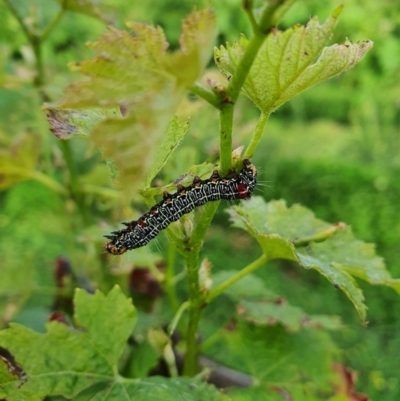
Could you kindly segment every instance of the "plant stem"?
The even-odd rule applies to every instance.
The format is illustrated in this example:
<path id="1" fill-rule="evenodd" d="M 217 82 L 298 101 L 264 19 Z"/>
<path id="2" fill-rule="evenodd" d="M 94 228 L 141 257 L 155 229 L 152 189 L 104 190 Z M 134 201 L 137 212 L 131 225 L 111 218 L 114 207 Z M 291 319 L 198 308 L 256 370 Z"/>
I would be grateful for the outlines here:
<path id="1" fill-rule="evenodd" d="M 221 201 L 216 201 L 208 203 L 204 206 L 204 210 L 202 215 L 197 224 L 188 243 L 189 247 L 197 248 L 199 249 L 201 248 L 207 231 L 212 221 L 216 211 Z"/>
<path id="2" fill-rule="evenodd" d="M 48 101 L 49 99 L 42 90 L 45 80 L 44 68 L 43 63 L 42 53 L 42 49 L 40 37 L 36 36 L 37 35 L 32 35 L 30 39 L 31 45 L 35 55 L 36 63 L 36 75 L 34 83 L 35 87 L 39 90 L 43 101 Z"/>
<path id="3" fill-rule="evenodd" d="M 306 237 L 299 238 L 298 240 L 294 240 L 293 243 L 296 247 L 302 247 L 306 246 L 311 242 L 320 242 L 324 241 L 329 238 L 338 231 L 342 230 L 347 227 L 345 223 L 338 222 L 340 223 L 333 224 L 324 230 L 317 233 L 313 235 Z"/>
<path id="4" fill-rule="evenodd" d="M 226 96 L 222 101 L 220 116 L 220 149 L 221 169 L 222 173 L 228 172 L 231 167 L 232 137 L 233 117 L 234 106 L 252 65 L 264 41 L 270 32 L 275 21 L 274 17 L 275 13 L 284 3 L 279 2 L 266 6 L 262 15 L 257 30 L 253 26 L 254 35 L 250 40 L 233 76 L 232 76 L 226 92 Z"/>
<path id="5" fill-rule="evenodd" d="M 69 141 L 61 140 L 60 145 L 61 150 L 68 169 L 70 180 L 70 187 L 72 196 L 76 203 L 83 219 L 84 224 L 88 224 L 90 220 L 85 206 L 84 201 L 83 193 L 80 188 L 79 180 L 78 179 L 78 175 L 74 161 Z"/>
<path id="6" fill-rule="evenodd" d="M 26 26 L 24 22 L 14 7 L 11 1 L 9 0 L 4 0 L 4 1 L 8 7 L 11 12 L 17 20 L 19 24 L 23 30 L 29 41 L 30 39 L 31 33 L 27 26 Z"/>
<path id="7" fill-rule="evenodd" d="M 243 7 L 249 19 L 249 21 L 252 27 L 253 33 L 254 34 L 260 33 L 259 32 L 259 28 L 253 12 L 253 1 L 251 0 L 244 0 L 243 3 Z"/>
<path id="8" fill-rule="evenodd" d="M 242 269 L 225 281 L 210 291 L 205 300 L 208 305 L 212 300 L 238 281 L 242 278 L 248 274 L 252 273 L 254 271 L 262 265 L 268 261 L 267 256 L 263 254 L 263 255 Z"/>
<path id="9" fill-rule="evenodd" d="M 184 362 L 183 373 L 186 376 L 194 376 L 198 371 L 198 352 L 197 335 L 199 320 L 200 320 L 202 299 L 200 294 L 199 287 L 198 267 L 199 251 L 198 249 L 188 249 L 186 258 L 186 262 L 189 288 L 189 319 L 186 337 L 186 353 Z"/>
<path id="10" fill-rule="evenodd" d="M 181 318 L 184 312 L 190 307 L 190 303 L 187 301 L 186 301 L 176 310 L 175 315 L 168 327 L 168 328 L 167 332 L 168 336 L 172 336 L 172 335 L 176 329 L 176 328 L 181 320 Z"/>
<path id="11" fill-rule="evenodd" d="M 23 179 L 32 179 L 37 181 L 41 183 L 47 187 L 60 194 L 64 195 L 68 194 L 65 188 L 55 180 L 39 171 L 35 170 L 29 170 L 22 167 L 11 166 L 7 166 L 7 173 L 15 175 L 20 177 Z"/>
<path id="12" fill-rule="evenodd" d="M 244 158 L 247 159 L 251 159 L 259 143 L 263 133 L 263 131 L 268 120 L 269 116 L 268 114 L 261 113 L 260 117 L 257 123 L 256 128 L 251 141 L 246 150 L 244 154 Z"/>
<path id="13" fill-rule="evenodd" d="M 234 108 L 232 103 L 227 103 L 222 106 L 220 113 L 220 169 L 222 174 L 224 175 L 231 169 L 232 165 L 232 141 L 233 119 L 233 114 Z"/>
<path id="14" fill-rule="evenodd" d="M 63 6 L 62 7 L 55 17 L 44 30 L 41 34 L 40 37 L 41 41 L 43 42 L 50 34 L 60 21 L 63 15 L 65 10 Z"/>
<path id="15" fill-rule="evenodd" d="M 218 109 L 222 108 L 219 100 L 215 94 L 207 88 L 202 85 L 198 83 L 195 83 L 188 88 L 191 92 L 195 94 L 216 108 Z"/>
<path id="16" fill-rule="evenodd" d="M 232 103 L 236 102 L 242 87 L 255 58 L 267 35 L 256 34 L 251 38 L 241 59 L 236 69 L 235 73 L 232 77 L 228 86 L 227 91 L 228 94 Z"/>
<path id="17" fill-rule="evenodd" d="M 57 181 L 53 179 L 47 175 L 39 171 L 34 171 L 30 172 L 28 176 L 33 179 L 39 182 L 58 193 L 63 195 L 67 195 L 67 190 Z"/>
<path id="18" fill-rule="evenodd" d="M 113 199 L 120 199 L 121 197 L 121 192 L 112 188 L 98 186 L 90 184 L 84 184 L 80 186 L 82 192 L 88 194 L 94 194 L 104 198 Z"/>
<path id="19" fill-rule="evenodd" d="M 178 312 L 179 306 L 179 301 L 175 289 L 175 284 L 173 279 L 175 272 L 174 266 L 175 268 L 176 250 L 174 243 L 169 242 L 168 248 L 167 263 L 165 277 L 165 283 L 166 291 L 174 313 Z"/>
<path id="20" fill-rule="evenodd" d="M 220 110 L 220 169 L 223 175 L 231 169 L 232 137 L 234 104 L 236 103 L 238 96 L 258 52 L 271 29 L 275 12 L 287 2 L 277 1 L 265 7 L 257 30 L 254 26 L 255 33 L 249 43 L 225 92 L 219 97 L 220 107 L 215 104 L 215 100 L 209 91 L 198 85 L 191 86 L 192 91 Z M 197 373 L 198 367 L 197 357 L 198 353 L 197 337 L 197 330 L 204 300 L 199 291 L 198 265 L 199 252 L 207 230 L 217 209 L 219 202 L 206 203 L 204 212 L 187 244 L 185 257 L 187 269 L 189 288 L 189 321 L 186 336 L 186 353 L 183 371 L 184 375 L 192 376 Z M 224 287 L 219 286 L 208 296 L 210 300 L 242 277 L 255 269 L 266 261 L 266 257 L 262 256 L 244 269 L 227 282 Z M 260 122 L 258 130 L 262 132 L 263 127 Z M 259 140 L 258 135 L 255 140 Z"/>

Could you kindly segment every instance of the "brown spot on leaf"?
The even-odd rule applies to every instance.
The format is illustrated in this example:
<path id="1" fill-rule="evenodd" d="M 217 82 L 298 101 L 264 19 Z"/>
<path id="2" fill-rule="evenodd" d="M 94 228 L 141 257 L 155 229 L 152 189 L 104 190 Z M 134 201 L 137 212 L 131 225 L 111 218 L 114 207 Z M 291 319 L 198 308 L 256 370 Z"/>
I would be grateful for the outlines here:
<path id="1" fill-rule="evenodd" d="M 47 109 L 47 119 L 50 126 L 50 130 L 57 138 L 66 140 L 70 138 L 74 134 L 78 132 L 78 129 L 74 126 L 68 123 L 68 118 L 71 113 L 67 110 Z"/>
<path id="2" fill-rule="evenodd" d="M 346 396 L 348 401 L 369 401 L 369 397 L 367 395 L 360 393 L 355 392 L 355 383 L 357 379 L 357 372 L 352 370 L 351 370 L 342 364 L 336 362 L 333 366 L 333 370 L 339 374 L 340 380 L 340 388 L 338 394 L 342 394 Z"/>

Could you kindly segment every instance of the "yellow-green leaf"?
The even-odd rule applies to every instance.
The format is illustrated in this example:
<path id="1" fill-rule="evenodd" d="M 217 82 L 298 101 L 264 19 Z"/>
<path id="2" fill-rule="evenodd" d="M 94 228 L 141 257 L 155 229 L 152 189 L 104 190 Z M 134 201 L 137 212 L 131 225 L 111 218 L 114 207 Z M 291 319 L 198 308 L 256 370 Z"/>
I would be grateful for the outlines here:
<path id="1" fill-rule="evenodd" d="M 194 82 L 202 73 L 207 64 L 210 60 L 212 52 L 212 48 L 216 34 L 216 20 L 215 15 L 212 9 L 208 8 L 198 12 L 193 13 L 186 18 L 183 23 L 182 34 L 180 38 L 180 51 L 171 54 L 167 54 L 166 61 L 166 67 L 169 72 L 176 76 L 178 80 L 178 84 L 187 86 Z"/>
<path id="2" fill-rule="evenodd" d="M 243 93 L 250 98 L 263 113 L 269 114 L 285 102 L 302 91 L 351 68 L 361 60 L 365 54 L 372 46 L 372 41 L 366 41 L 352 44 L 348 40 L 342 45 L 334 45 L 330 47 L 324 48 L 334 29 L 342 7 L 338 7 L 324 24 L 320 25 L 317 18 L 312 18 L 308 24 L 304 26 L 297 25 L 285 31 L 273 30 L 262 46 L 250 70 L 242 89 Z M 215 50 L 215 60 L 222 73 L 228 77 L 235 75 L 237 67 L 250 41 L 243 36 L 240 41 Z"/>
<path id="3" fill-rule="evenodd" d="M 181 39 L 181 49 L 171 54 L 165 52 L 168 46 L 162 29 L 136 22 L 126 22 L 133 34 L 113 28 L 90 46 L 97 54 L 93 59 L 71 65 L 74 69 L 88 76 L 88 79 L 73 84 L 68 87 L 64 98 L 56 105 L 51 106 L 52 110 L 77 109 L 119 108 L 122 112 L 123 118 L 108 118 L 97 123 L 91 132 L 90 139 L 95 146 L 101 148 L 106 159 L 112 159 L 120 172 L 119 181 L 130 193 L 134 193 L 136 187 L 144 180 L 152 166 L 163 163 L 157 161 L 157 145 L 162 142 L 184 93 L 184 89 L 200 76 L 208 60 L 207 56 L 213 44 L 215 32 L 215 19 L 210 9 L 193 12 L 183 23 L 183 33 Z M 71 121 L 67 118 L 66 134 L 80 132 Z M 65 128 L 62 120 L 60 126 L 61 131 Z"/>

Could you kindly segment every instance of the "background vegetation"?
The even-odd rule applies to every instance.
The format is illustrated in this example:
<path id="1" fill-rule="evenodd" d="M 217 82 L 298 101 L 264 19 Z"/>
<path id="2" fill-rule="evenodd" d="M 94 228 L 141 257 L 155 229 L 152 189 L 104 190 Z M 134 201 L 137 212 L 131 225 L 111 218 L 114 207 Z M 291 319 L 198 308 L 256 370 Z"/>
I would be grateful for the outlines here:
<path id="1" fill-rule="evenodd" d="M 87 58 L 86 41 L 95 39 L 104 32 L 106 24 L 99 18 L 69 11 L 64 13 L 44 42 L 41 67 L 38 74 L 31 48 L 21 27 L 5 2 L 0 3 L 0 36 L 3 40 L 0 49 L 0 141 L 22 168 L 38 164 L 44 174 L 24 177 L 16 170 L 10 175 L 5 153 L 0 155 L 0 252 L 2 259 L 0 274 L 0 324 L 5 327 L 12 320 L 43 333 L 50 306 L 72 307 L 61 295 L 55 296 L 54 284 L 70 279 L 70 287 L 98 288 L 107 291 L 117 282 L 147 307 L 151 307 L 151 290 L 146 289 L 138 296 L 134 276 L 127 285 L 125 272 L 133 265 L 146 266 L 155 260 L 174 258 L 167 250 L 166 239 L 161 239 L 150 254 L 145 250 L 116 265 L 99 256 L 100 232 L 106 232 L 109 220 L 118 221 L 125 204 L 115 201 L 107 165 L 98 163 L 99 154 L 88 148 L 85 139 L 75 138 L 73 144 L 66 145 L 50 134 L 41 106 L 44 101 L 61 97 L 63 87 L 77 78 L 77 73 L 67 68 L 66 63 Z M 262 143 L 252 161 L 262 171 L 261 178 L 269 184 L 259 193 L 267 199 L 286 199 L 289 205 L 299 203 L 312 209 L 318 218 L 332 222 L 343 221 L 351 225 L 358 238 L 377 244 L 377 253 L 384 257 L 392 276 L 400 277 L 400 223 L 398 208 L 400 185 L 397 178 L 400 171 L 399 136 L 400 112 L 400 6 L 391 1 L 347 0 L 333 42 L 342 43 L 347 35 L 352 41 L 368 38 L 374 41 L 374 47 L 356 69 L 315 87 L 286 103 L 271 117 Z M 341 315 L 346 328 L 332 333 L 344 364 L 359 372 L 358 389 L 375 400 L 396 401 L 400 398 L 400 380 L 397 357 L 400 347 L 400 299 L 392 289 L 362 285 L 368 307 L 368 327 L 363 327 L 347 299 L 313 271 L 297 269 L 290 264 L 277 262 L 257 272 L 269 289 L 312 314 Z M 194 165 L 207 160 L 215 162 L 218 151 L 218 113 L 205 104 L 189 100 L 180 117 L 191 116 L 189 132 L 165 172 L 165 179 L 177 177 Z M 209 3 L 201 1 L 132 2 L 123 0 L 110 1 L 98 5 L 108 22 L 123 29 L 125 19 L 151 22 L 162 26 L 173 49 L 178 47 L 182 19 L 197 5 L 201 7 Z M 224 266 L 236 271 L 254 259 L 255 244 L 238 230 L 228 229 L 228 215 L 221 207 L 204 246 L 215 273 Z M 215 1 L 219 30 L 218 45 L 236 39 L 238 32 L 249 33 L 250 27 L 244 13 L 239 13 L 241 0 Z M 25 22 L 38 25 L 38 29 L 49 25 L 58 14 L 61 1 L 46 1 L 46 8 L 34 1 L 22 0 L 12 3 Z M 318 15 L 322 22 L 338 4 L 336 0 L 325 1 L 311 0 L 297 3 L 282 21 L 280 29 L 308 21 L 310 15 Z M 237 145 L 241 145 L 255 128 L 257 115 L 249 100 L 242 98 L 235 116 Z M 73 195 L 76 176 L 88 194 L 83 198 L 66 199 L 57 181 L 67 181 Z M 229 300 L 222 300 L 222 306 L 229 308 Z M 108 187 L 109 191 L 95 191 L 101 187 Z M 210 344 L 210 355 L 217 354 Z"/>

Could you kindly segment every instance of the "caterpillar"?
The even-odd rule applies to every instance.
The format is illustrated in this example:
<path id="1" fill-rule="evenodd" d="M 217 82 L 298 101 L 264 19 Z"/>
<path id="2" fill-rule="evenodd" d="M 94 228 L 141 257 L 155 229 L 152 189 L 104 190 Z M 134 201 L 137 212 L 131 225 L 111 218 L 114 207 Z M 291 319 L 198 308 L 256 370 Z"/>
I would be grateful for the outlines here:
<path id="1" fill-rule="evenodd" d="M 193 183 L 189 186 L 177 185 L 177 193 L 171 194 L 165 191 L 163 194 L 163 200 L 151 208 L 150 211 L 141 216 L 137 221 L 124 222 L 125 229 L 114 231 L 109 235 L 104 236 L 111 240 L 103 245 L 105 250 L 113 255 L 120 255 L 129 250 L 141 247 L 147 245 L 151 239 L 155 238 L 161 230 L 165 229 L 170 224 L 196 208 L 203 205 L 208 202 L 226 199 L 224 200 L 245 199 L 250 198 L 255 188 L 257 181 L 257 169 L 249 159 L 243 159 L 243 167 L 239 174 L 229 177 L 220 177 L 219 172 L 215 169 L 209 179 L 201 180 L 198 176 L 194 177 Z"/>

